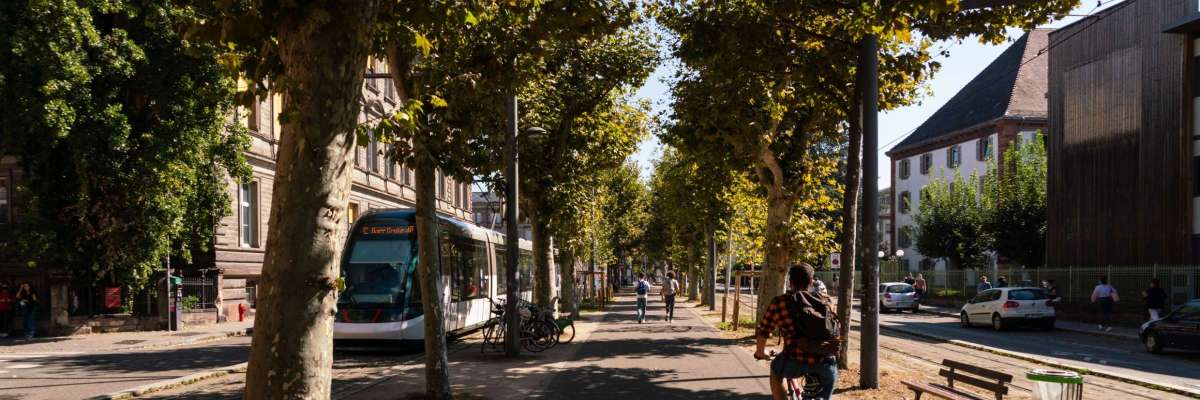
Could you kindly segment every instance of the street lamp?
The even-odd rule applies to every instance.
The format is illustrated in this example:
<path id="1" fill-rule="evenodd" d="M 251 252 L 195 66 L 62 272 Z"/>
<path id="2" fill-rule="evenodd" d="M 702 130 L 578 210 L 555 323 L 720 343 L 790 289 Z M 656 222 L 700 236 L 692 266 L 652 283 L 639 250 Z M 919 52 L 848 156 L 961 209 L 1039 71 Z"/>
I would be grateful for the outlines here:
<path id="1" fill-rule="evenodd" d="M 897 258 L 903 257 L 905 253 L 904 253 L 903 249 L 897 249 L 897 252 L 896 250 L 895 254 Z"/>

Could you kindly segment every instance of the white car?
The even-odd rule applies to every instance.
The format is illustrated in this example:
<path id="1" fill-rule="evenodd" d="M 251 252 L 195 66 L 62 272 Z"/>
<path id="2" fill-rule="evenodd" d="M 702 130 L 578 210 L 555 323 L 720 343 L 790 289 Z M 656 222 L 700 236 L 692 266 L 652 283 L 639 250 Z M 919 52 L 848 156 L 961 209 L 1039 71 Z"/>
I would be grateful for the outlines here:
<path id="1" fill-rule="evenodd" d="M 880 283 L 879 288 L 880 312 L 885 313 L 891 310 L 912 310 L 915 314 L 919 309 L 919 299 L 913 286 L 909 284 L 901 282 L 892 282 L 890 283 Z"/>
<path id="2" fill-rule="evenodd" d="M 1025 323 L 1034 325 L 1047 330 L 1053 330 L 1056 315 L 1052 302 L 1043 289 L 1034 287 L 1014 287 L 1010 288 L 996 288 L 983 291 L 963 306 L 960 315 L 960 322 L 963 327 L 969 327 L 988 324 L 997 331 L 1003 330 L 1013 325 Z"/>

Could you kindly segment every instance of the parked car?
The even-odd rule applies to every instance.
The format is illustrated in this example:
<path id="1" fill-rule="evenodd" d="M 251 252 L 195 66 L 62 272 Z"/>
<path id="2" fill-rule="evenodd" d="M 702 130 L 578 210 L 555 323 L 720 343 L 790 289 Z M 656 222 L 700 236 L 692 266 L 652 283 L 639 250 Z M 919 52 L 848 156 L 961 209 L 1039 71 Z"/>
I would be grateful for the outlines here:
<path id="1" fill-rule="evenodd" d="M 993 329 L 1000 331 L 1017 324 L 1027 324 L 1037 326 L 1047 330 L 1053 330 L 1056 314 L 1051 300 L 1043 289 L 1034 287 L 1012 287 L 1010 288 L 996 288 L 983 291 L 961 308 L 960 322 L 963 327 L 969 327 L 989 324 Z"/>
<path id="2" fill-rule="evenodd" d="M 1144 323 L 1139 330 L 1139 335 L 1147 351 L 1154 353 L 1160 353 L 1164 347 L 1170 347 L 1184 349 L 1200 350 L 1200 299 L 1194 299 L 1185 303 L 1159 319 Z"/>
<path id="3" fill-rule="evenodd" d="M 913 286 L 909 284 L 900 282 L 892 282 L 879 284 L 880 313 L 885 313 L 891 310 L 901 310 L 908 309 L 915 313 L 919 310 L 919 299 Z"/>

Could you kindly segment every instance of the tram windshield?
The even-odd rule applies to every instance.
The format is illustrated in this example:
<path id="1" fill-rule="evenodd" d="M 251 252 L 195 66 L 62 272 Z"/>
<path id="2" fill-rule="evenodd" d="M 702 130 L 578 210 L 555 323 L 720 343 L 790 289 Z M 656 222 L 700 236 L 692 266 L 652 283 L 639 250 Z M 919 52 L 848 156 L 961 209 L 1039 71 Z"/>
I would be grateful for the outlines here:
<path id="1" fill-rule="evenodd" d="M 416 257 L 415 236 L 411 234 L 411 227 L 399 227 L 401 233 L 397 234 L 397 228 L 391 227 L 381 233 L 373 234 L 369 232 L 374 227 L 366 227 L 355 239 L 350 250 L 349 258 L 342 271 L 346 287 L 339 299 L 340 304 L 403 307 L 407 282 L 412 271 L 411 264 Z"/>

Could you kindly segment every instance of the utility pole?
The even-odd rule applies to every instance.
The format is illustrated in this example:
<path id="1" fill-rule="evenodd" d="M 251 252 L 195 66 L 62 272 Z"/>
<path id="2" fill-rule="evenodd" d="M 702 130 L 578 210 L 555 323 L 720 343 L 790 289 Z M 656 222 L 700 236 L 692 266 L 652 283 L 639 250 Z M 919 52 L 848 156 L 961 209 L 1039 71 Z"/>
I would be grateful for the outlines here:
<path id="1" fill-rule="evenodd" d="M 506 99 L 508 122 L 506 129 L 506 146 L 505 219 L 506 230 L 505 243 L 506 250 L 505 255 L 506 295 L 505 314 L 507 331 L 505 343 L 505 354 L 511 358 L 520 355 L 520 321 L 517 307 L 519 286 L 518 273 L 519 258 L 518 195 L 518 165 L 519 157 L 517 135 L 518 104 L 517 97 L 513 95 Z"/>
<path id="2" fill-rule="evenodd" d="M 879 95 L 878 66 L 878 37 L 874 35 L 867 35 L 862 40 L 857 70 L 857 84 L 861 89 L 862 96 L 863 140 L 863 178 L 862 182 L 863 204 L 863 244 L 866 249 L 863 261 L 863 274 L 864 298 L 861 304 L 861 316 L 860 387 L 867 389 L 877 388 L 879 384 L 878 354 L 879 348 L 879 307 L 878 292 L 879 276 L 877 252 L 878 202 L 878 102 Z"/>
<path id="3" fill-rule="evenodd" d="M 715 311 L 715 296 L 717 244 L 716 245 L 715 230 L 710 227 L 707 232 L 708 240 L 708 255 L 706 277 L 706 285 L 705 289 L 708 306 L 708 310 Z"/>

